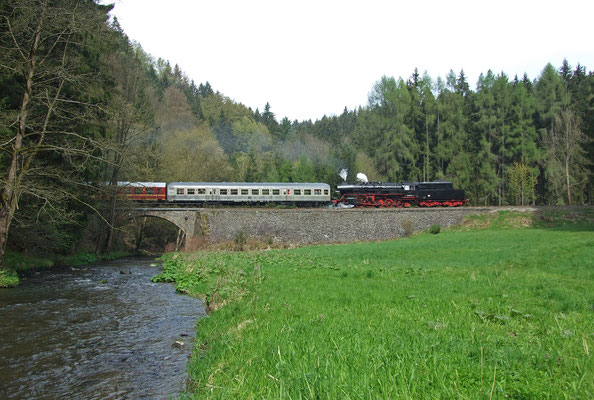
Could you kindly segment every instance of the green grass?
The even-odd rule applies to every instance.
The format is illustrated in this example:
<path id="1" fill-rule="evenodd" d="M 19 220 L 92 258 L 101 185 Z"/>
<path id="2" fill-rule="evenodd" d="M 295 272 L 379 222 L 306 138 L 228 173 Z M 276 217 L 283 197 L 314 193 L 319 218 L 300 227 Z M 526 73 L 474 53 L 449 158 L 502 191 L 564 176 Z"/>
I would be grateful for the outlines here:
<path id="1" fill-rule="evenodd" d="M 10 269 L 6 269 L 2 268 L 1 270 L 0 268 L 0 288 L 8 288 L 17 286 L 19 283 L 19 279 L 18 275 L 16 271 Z"/>
<path id="2" fill-rule="evenodd" d="M 248 253 L 210 253 L 176 257 L 166 262 L 162 280 L 177 280 L 182 290 L 193 294 L 206 293 L 215 311 L 198 323 L 197 343 L 189 368 L 192 384 L 189 398 L 252 398 L 391 399 L 395 398 L 538 399 L 594 399 L 594 232 L 592 223 L 556 224 L 554 229 L 516 228 L 509 221 L 519 214 L 498 214 L 479 224 L 483 229 L 458 229 L 388 242 L 309 247 L 291 250 Z"/>
<path id="3" fill-rule="evenodd" d="M 14 287 L 19 285 L 18 271 L 22 271 L 40 268 L 49 268 L 54 265 L 54 261 L 41 257 L 35 255 L 19 253 L 11 251 L 7 251 L 4 256 L 2 262 L 2 268 L 0 268 L 0 288 Z"/>
<path id="4" fill-rule="evenodd" d="M 4 256 L 2 261 L 4 267 L 10 270 L 17 271 L 22 271 L 41 268 L 49 268 L 53 266 L 54 262 L 47 258 L 41 257 L 36 255 L 20 253 L 12 251 L 7 251 Z"/>

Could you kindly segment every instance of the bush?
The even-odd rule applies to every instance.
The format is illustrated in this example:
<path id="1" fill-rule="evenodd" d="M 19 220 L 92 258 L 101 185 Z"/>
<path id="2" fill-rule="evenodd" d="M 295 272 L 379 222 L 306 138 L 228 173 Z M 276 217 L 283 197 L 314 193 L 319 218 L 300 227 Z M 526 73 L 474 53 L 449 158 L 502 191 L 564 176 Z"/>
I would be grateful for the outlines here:
<path id="1" fill-rule="evenodd" d="M 439 224 L 435 224 L 430 227 L 429 232 L 432 234 L 439 234 L 441 230 L 441 226 Z"/>
<path id="2" fill-rule="evenodd" d="M 92 264 L 97 261 L 97 257 L 95 255 L 88 252 L 82 252 L 72 256 L 64 257 L 61 261 L 62 264 L 75 266 Z"/>
<path id="3" fill-rule="evenodd" d="M 414 221 L 408 219 L 403 221 L 401 226 L 402 226 L 404 236 L 408 237 L 412 235 L 413 234 L 415 230 Z"/>
<path id="4" fill-rule="evenodd" d="M 235 249 L 239 251 L 243 251 L 247 242 L 247 237 L 243 231 L 244 230 L 240 230 L 235 234 L 234 241 L 235 245 Z"/>
<path id="5" fill-rule="evenodd" d="M 18 285 L 19 284 L 19 280 L 17 272 L 13 270 L 9 269 L 0 269 L 0 288 L 5 288 L 14 287 Z"/>

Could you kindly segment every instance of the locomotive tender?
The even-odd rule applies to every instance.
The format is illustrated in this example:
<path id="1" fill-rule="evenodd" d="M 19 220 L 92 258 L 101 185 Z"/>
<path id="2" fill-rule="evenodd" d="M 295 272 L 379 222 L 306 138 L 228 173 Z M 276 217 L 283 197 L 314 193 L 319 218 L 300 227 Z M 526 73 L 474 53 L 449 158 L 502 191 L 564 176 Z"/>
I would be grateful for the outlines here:
<path id="1" fill-rule="evenodd" d="M 465 194 L 463 190 L 454 190 L 452 183 L 445 181 L 438 181 L 434 182 L 413 182 L 393 183 L 371 182 L 345 183 L 337 185 L 337 189 L 340 194 L 340 198 L 334 202 L 337 204 L 351 205 L 357 207 L 408 207 L 412 206 L 427 207 L 433 207 L 444 206 L 453 207 L 465 205 L 470 201 L 465 198 Z"/>

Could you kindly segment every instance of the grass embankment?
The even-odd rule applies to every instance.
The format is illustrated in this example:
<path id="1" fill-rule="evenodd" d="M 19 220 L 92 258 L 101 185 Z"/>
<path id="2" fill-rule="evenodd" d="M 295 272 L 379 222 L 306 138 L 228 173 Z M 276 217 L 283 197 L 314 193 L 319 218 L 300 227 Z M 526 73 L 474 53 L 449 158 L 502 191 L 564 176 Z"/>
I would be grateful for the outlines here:
<path id="1" fill-rule="evenodd" d="M 246 253 L 206 253 L 172 257 L 166 262 L 162 278 L 177 281 L 178 288 L 193 294 L 206 293 L 213 312 L 210 317 L 199 320 L 196 347 L 189 369 L 193 384 L 191 398 L 375 398 L 558 399 L 594 399 L 594 234 L 591 209 L 587 209 L 581 225 L 562 215 L 504 214 L 474 217 L 458 228 L 435 235 L 427 233 L 396 241 L 312 247 L 278 251 Z M 535 225 L 550 225 L 556 228 L 513 228 L 517 225 Z"/>

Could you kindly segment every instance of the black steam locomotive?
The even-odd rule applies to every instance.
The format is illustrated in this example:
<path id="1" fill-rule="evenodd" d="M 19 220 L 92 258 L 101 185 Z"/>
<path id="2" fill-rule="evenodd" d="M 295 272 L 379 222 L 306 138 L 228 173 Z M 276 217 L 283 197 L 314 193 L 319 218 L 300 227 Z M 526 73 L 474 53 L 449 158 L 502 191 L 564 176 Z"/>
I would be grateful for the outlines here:
<path id="1" fill-rule="evenodd" d="M 466 205 L 468 201 L 463 190 L 455 190 L 451 182 L 442 181 L 434 182 L 412 182 L 394 183 L 372 182 L 344 183 L 336 186 L 341 198 L 335 201 L 335 205 L 345 205 L 359 207 L 409 207 L 413 206 L 426 207 L 437 207 L 444 206 L 453 207 Z"/>

